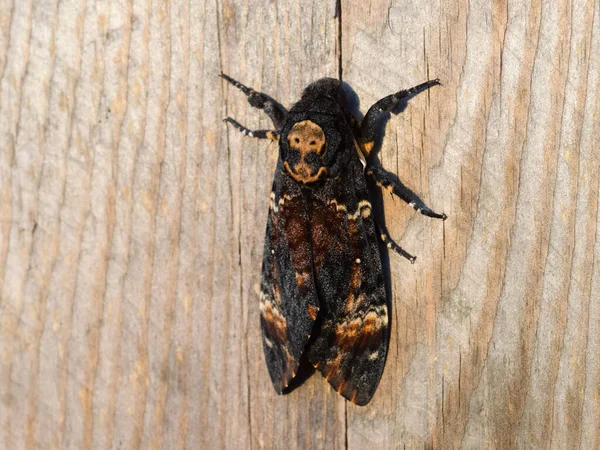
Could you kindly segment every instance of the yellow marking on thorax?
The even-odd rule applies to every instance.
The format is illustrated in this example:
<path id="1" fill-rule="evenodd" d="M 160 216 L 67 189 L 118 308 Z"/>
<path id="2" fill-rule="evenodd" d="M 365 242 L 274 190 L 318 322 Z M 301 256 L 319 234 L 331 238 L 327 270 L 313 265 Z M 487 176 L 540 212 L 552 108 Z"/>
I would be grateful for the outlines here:
<path id="1" fill-rule="evenodd" d="M 287 161 L 285 161 L 284 166 L 288 173 L 297 181 L 305 183 L 311 183 L 319 180 L 322 176 L 327 174 L 327 167 L 320 167 L 316 175 L 312 176 L 306 176 L 292 171 Z"/>
<path id="2" fill-rule="evenodd" d="M 288 134 L 288 144 L 293 148 L 299 151 L 303 154 L 314 152 L 320 154 L 324 151 L 326 142 L 325 134 L 320 126 L 309 120 L 305 120 L 300 122 L 295 123 Z"/>

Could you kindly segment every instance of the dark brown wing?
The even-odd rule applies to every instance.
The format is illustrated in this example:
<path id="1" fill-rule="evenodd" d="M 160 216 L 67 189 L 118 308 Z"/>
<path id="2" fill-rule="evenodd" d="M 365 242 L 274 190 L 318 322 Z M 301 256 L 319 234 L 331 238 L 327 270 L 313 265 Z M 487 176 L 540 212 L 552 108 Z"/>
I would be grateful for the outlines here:
<path id="1" fill-rule="evenodd" d="M 367 404 L 377 388 L 384 367 L 389 337 L 388 324 L 388 313 L 378 241 L 372 217 L 367 187 L 360 162 L 356 160 L 351 162 L 347 173 L 338 179 L 328 181 L 321 192 L 316 193 L 311 203 L 311 229 L 315 276 L 321 307 L 318 324 L 308 353 L 309 359 L 335 389 L 346 398 L 359 405 Z"/>
<path id="2" fill-rule="evenodd" d="M 307 203 L 297 185 L 287 177 L 281 175 L 278 169 L 273 187 L 267 225 L 263 260 L 260 303 L 262 336 L 267 365 L 275 390 L 281 394 L 296 374 L 301 356 L 310 337 L 319 308 L 319 303 L 314 282 L 313 265 Z"/>

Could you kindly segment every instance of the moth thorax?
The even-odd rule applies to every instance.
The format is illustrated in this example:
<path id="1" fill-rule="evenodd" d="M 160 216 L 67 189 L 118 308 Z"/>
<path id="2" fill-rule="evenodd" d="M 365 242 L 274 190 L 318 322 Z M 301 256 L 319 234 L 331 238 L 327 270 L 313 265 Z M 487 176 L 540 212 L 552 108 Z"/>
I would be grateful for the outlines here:
<path id="1" fill-rule="evenodd" d="M 315 152 L 320 155 L 324 150 L 326 141 L 324 133 L 320 126 L 309 120 L 305 120 L 294 124 L 288 135 L 288 142 L 289 146 L 304 155 L 310 152 Z"/>
<path id="2" fill-rule="evenodd" d="M 307 182 L 315 181 L 325 170 L 322 163 L 321 155 L 326 151 L 326 140 L 325 135 L 321 127 L 308 119 L 300 122 L 295 123 L 288 134 L 288 143 L 290 152 L 298 152 L 298 157 L 292 167 L 286 162 L 286 168 L 291 175 L 298 181 Z"/>

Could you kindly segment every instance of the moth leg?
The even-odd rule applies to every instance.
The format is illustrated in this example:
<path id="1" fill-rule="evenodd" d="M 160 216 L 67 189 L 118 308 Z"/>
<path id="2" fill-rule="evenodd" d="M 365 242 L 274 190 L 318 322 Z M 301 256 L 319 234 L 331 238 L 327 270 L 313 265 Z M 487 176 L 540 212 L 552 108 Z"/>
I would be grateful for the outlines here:
<path id="1" fill-rule="evenodd" d="M 260 139 L 279 140 L 280 132 L 276 130 L 251 130 L 243 126 L 233 119 L 229 117 L 225 117 L 224 121 L 230 123 L 237 129 L 241 131 L 244 135 Z"/>
<path id="2" fill-rule="evenodd" d="M 389 174 L 383 169 L 373 166 L 369 166 L 367 169 L 366 174 L 372 177 L 378 186 L 386 189 L 406 202 L 418 212 L 426 216 L 439 219 L 446 220 L 447 217 L 445 213 L 440 214 L 433 211 L 413 192 L 400 182 L 396 182 L 390 178 Z"/>
<path id="3" fill-rule="evenodd" d="M 375 226 L 378 233 L 381 239 L 387 247 L 389 249 L 409 260 L 413 265 L 416 260 L 416 256 L 411 255 L 393 241 L 385 231 L 383 231 L 383 227 L 376 222 L 375 221 Z"/>
<path id="4" fill-rule="evenodd" d="M 273 99 L 265 94 L 254 90 L 233 79 L 227 75 L 221 72 L 219 76 L 227 81 L 243 92 L 248 97 L 248 101 L 251 106 L 261 109 L 267 114 L 274 124 L 277 129 L 281 129 L 285 121 L 288 111 Z"/>
<path id="5" fill-rule="evenodd" d="M 390 112 L 396 108 L 402 100 L 412 97 L 437 85 L 441 85 L 439 79 L 435 79 L 426 82 L 406 90 L 402 90 L 394 94 L 387 96 L 380 100 L 370 107 L 361 124 L 360 133 L 360 138 L 364 148 L 368 155 L 373 147 L 377 133 L 377 123 L 382 114 Z"/>

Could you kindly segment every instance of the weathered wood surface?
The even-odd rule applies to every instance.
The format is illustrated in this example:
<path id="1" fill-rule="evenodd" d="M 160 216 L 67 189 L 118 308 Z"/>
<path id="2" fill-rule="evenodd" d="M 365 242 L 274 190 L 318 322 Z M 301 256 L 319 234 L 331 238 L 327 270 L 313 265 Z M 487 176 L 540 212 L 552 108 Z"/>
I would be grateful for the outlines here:
<path id="1" fill-rule="evenodd" d="M 597 0 L 464 2 L 342 2 L 341 24 L 334 16 L 334 2 L 248 2 L 181 0 L 0 0 L 0 448 L 447 448 L 600 448 L 600 217 L 599 213 L 600 121 L 600 4 Z M 437 76 L 445 85 L 413 99 L 402 114 L 391 117 L 379 157 L 384 167 L 395 173 L 433 207 L 450 215 L 445 225 L 422 217 L 400 202 L 383 196 L 388 229 L 401 245 L 420 257 L 415 265 L 390 255 L 393 325 L 387 368 L 373 402 L 362 408 L 344 402 L 318 374 L 288 396 L 277 397 L 272 390 L 262 355 L 258 317 L 258 286 L 263 237 L 276 146 L 246 138 L 220 122 L 228 114 L 252 128 L 268 128 L 269 120 L 216 77 L 220 69 L 290 105 L 308 82 L 323 76 L 337 76 L 341 65 L 344 79 L 360 97 L 362 113 L 381 96 Z"/>

